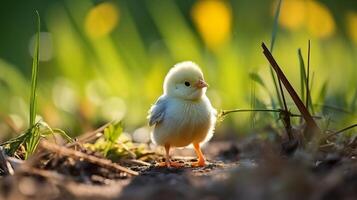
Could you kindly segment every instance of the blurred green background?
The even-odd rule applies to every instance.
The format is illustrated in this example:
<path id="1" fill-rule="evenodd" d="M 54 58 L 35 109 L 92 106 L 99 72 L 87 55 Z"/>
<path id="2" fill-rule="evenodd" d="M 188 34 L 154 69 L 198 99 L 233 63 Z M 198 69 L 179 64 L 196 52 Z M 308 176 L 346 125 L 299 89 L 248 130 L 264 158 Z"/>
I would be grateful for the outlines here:
<path id="1" fill-rule="evenodd" d="M 1 137 L 26 128 L 27 123 L 33 43 L 36 30 L 35 9 L 39 11 L 42 21 L 41 25 L 40 66 L 38 97 L 38 113 L 50 126 L 62 128 L 72 135 L 77 135 L 112 119 L 123 120 L 127 130 L 132 131 L 146 125 L 147 110 L 162 92 L 163 79 L 169 68 L 179 61 L 192 60 L 201 66 L 210 85 L 208 95 L 217 109 L 249 108 L 253 106 L 270 108 L 272 104 L 269 95 L 275 94 L 269 71 L 269 67 L 260 47 L 262 41 L 269 45 L 273 27 L 274 15 L 277 1 L 245 0 L 130 0 L 106 1 L 74 0 L 60 1 L 55 0 L 2 1 L 0 8 L 0 127 Z M 316 107 L 314 112 L 327 118 L 331 127 L 341 127 L 356 120 L 357 82 L 357 1 L 353 0 L 340 1 L 326 0 L 283 0 L 274 52 L 276 59 L 298 92 L 300 89 L 299 62 L 296 49 L 301 48 L 305 61 L 307 57 L 307 41 L 311 39 L 312 100 Z M 242 132 L 251 128 L 251 113 L 230 115 L 218 130 L 227 129 Z M 266 114 L 260 114 L 254 118 L 258 127 L 271 123 L 272 119 L 267 119 Z M 263 79 L 266 89 L 250 79 L 249 73 L 256 73 Z M 292 110 L 297 112 L 291 102 Z"/>

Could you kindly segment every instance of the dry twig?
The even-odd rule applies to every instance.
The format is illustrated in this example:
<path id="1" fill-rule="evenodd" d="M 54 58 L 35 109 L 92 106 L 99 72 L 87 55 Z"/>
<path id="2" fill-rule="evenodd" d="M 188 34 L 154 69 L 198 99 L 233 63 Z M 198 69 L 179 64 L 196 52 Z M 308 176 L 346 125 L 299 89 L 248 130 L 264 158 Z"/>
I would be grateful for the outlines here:
<path id="1" fill-rule="evenodd" d="M 309 132 L 311 133 L 320 132 L 320 130 L 313 118 L 307 109 L 302 101 L 299 97 L 294 89 L 277 63 L 272 55 L 264 43 L 262 43 L 263 52 L 278 76 L 278 77 L 284 85 L 286 89 L 290 95 L 292 99 L 303 116 L 307 124 Z"/>
<path id="2" fill-rule="evenodd" d="M 113 162 L 107 159 L 100 158 L 90 155 L 86 154 L 82 152 L 67 148 L 68 147 L 63 147 L 56 144 L 51 143 L 43 139 L 40 143 L 40 147 L 42 147 L 42 148 L 53 152 L 62 155 L 79 159 L 82 159 L 94 164 L 96 164 L 104 167 L 109 168 L 120 171 L 125 172 L 132 175 L 138 175 L 138 172 L 131 170 Z"/>

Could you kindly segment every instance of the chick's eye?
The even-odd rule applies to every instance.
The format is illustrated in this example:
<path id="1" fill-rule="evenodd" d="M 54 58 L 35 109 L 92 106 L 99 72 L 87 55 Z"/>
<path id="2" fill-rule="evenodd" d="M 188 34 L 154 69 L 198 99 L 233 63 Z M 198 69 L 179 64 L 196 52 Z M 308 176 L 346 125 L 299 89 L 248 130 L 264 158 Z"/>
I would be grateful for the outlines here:
<path id="1" fill-rule="evenodd" d="M 190 85 L 191 84 L 187 81 L 183 83 L 185 84 L 185 86 L 189 87 Z"/>

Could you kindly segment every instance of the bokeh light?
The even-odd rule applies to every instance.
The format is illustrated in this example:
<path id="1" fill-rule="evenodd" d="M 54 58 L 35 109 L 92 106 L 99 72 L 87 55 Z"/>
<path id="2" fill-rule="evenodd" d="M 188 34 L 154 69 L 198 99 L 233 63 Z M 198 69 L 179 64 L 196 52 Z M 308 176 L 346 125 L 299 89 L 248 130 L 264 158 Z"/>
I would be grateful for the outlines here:
<path id="1" fill-rule="evenodd" d="M 346 21 L 347 31 L 351 39 L 354 43 L 356 46 L 357 44 L 357 12 L 353 12 L 351 11 L 347 13 L 346 17 Z"/>
<path id="2" fill-rule="evenodd" d="M 74 113 L 76 110 L 78 106 L 78 95 L 72 83 L 68 80 L 64 78 L 60 78 L 55 81 L 55 83 L 53 89 L 52 96 L 54 104 L 59 108 L 67 112 Z"/>
<path id="3" fill-rule="evenodd" d="M 294 32 L 302 27 L 306 27 L 309 34 L 314 37 L 322 39 L 327 38 L 333 35 L 335 31 L 335 21 L 328 7 L 321 3 L 315 0 L 285 0 L 287 1 L 282 1 L 280 17 L 279 18 L 279 24 L 283 27 Z M 273 5 L 273 12 L 275 12 L 277 1 Z"/>
<path id="4" fill-rule="evenodd" d="M 334 19 L 329 10 L 326 6 L 319 2 L 314 0 L 308 0 L 310 1 L 306 1 L 307 15 L 307 28 L 310 34 L 313 36 L 320 38 L 325 38 L 329 37 L 333 35 L 335 31 L 335 24 Z"/>
<path id="5" fill-rule="evenodd" d="M 150 140 L 150 129 L 146 127 L 142 127 L 137 129 L 133 132 L 132 136 L 133 140 L 137 142 L 144 143 L 148 143 Z"/>
<path id="6" fill-rule="evenodd" d="M 295 30 L 299 28 L 304 24 L 305 20 L 305 1 L 303 0 L 288 0 L 286 1 L 282 1 L 281 9 L 280 13 L 279 22 L 281 26 L 291 30 Z M 278 0 L 277 2 L 273 4 L 272 9 L 273 13 L 275 12 Z"/>
<path id="7" fill-rule="evenodd" d="M 88 83 L 85 90 L 86 90 L 86 95 L 89 100 L 95 105 L 101 105 L 106 98 L 108 98 L 108 88 L 105 83 L 104 81 L 97 79 L 99 80 L 93 80 Z"/>
<path id="8" fill-rule="evenodd" d="M 117 6 L 112 3 L 108 2 L 104 2 L 97 5 L 92 8 L 91 9 L 88 13 L 85 19 L 85 29 L 87 34 L 91 37 L 95 38 L 102 37 L 110 33 L 117 26 L 119 19 L 119 10 Z"/>
<path id="9" fill-rule="evenodd" d="M 118 121 L 122 120 L 126 113 L 126 105 L 124 101 L 120 98 L 118 97 L 111 97 L 103 102 L 100 108 L 100 113 L 103 119 L 104 119 L 107 121 L 114 121 L 112 120 Z"/>
<path id="10" fill-rule="evenodd" d="M 14 114 L 10 114 L 9 116 L 11 120 L 15 127 L 19 130 L 23 129 L 25 126 L 25 124 L 24 119 L 19 116 L 20 115 Z"/>
<path id="11" fill-rule="evenodd" d="M 200 0 L 194 5 L 192 9 L 192 17 L 195 24 L 201 36 L 206 44 L 209 48 L 214 49 L 227 42 L 230 37 L 231 33 L 232 19 L 232 14 L 231 9 L 228 2 L 221 0 Z"/>

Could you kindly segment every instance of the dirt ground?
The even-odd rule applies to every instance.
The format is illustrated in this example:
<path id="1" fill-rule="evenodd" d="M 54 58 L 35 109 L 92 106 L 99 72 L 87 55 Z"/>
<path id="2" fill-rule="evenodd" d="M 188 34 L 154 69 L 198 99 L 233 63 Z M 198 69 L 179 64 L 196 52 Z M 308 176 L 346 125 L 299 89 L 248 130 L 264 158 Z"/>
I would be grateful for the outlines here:
<path id="1" fill-rule="evenodd" d="M 342 151 L 320 151 L 313 154 L 299 148 L 293 155 L 286 156 L 281 153 L 280 144 L 263 140 L 258 137 L 249 137 L 239 142 L 225 141 L 218 141 L 209 143 L 204 150 L 209 162 L 208 166 L 196 168 L 190 167 L 190 163 L 195 160 L 191 150 L 177 150 L 173 153 L 175 161 L 186 163 L 184 168 L 175 168 L 155 167 L 155 160 L 147 161 L 151 164 L 126 164 L 125 166 L 140 173 L 138 176 L 131 176 L 122 172 L 114 172 L 84 161 L 73 162 L 71 166 L 67 158 L 56 162 L 66 163 L 67 168 L 59 167 L 51 169 L 50 164 L 37 163 L 38 166 L 46 166 L 39 171 L 19 170 L 12 176 L 3 176 L 0 180 L 0 199 L 112 199 L 134 200 L 147 199 L 205 199 L 209 200 L 222 199 L 332 199 L 357 199 L 357 164 L 354 150 L 347 154 Z M 56 167 L 62 164 L 56 163 Z"/>

